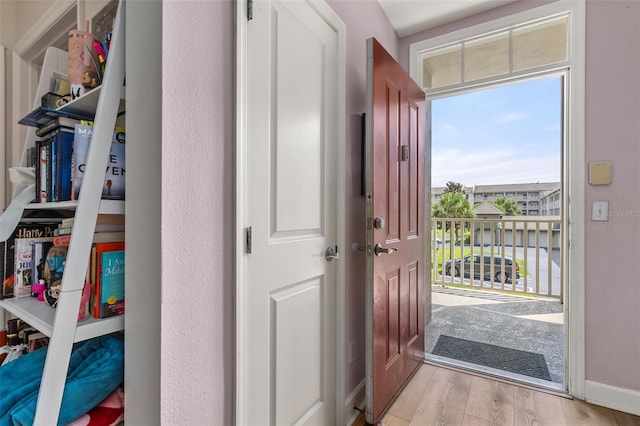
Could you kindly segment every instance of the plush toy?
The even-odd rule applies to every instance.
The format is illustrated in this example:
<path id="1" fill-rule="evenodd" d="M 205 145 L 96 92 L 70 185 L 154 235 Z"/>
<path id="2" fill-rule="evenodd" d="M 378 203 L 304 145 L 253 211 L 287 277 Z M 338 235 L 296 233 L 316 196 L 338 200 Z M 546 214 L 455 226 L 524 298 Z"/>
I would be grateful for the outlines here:
<path id="1" fill-rule="evenodd" d="M 61 286 L 61 280 L 56 280 L 58 281 L 54 281 L 44 293 L 44 299 L 48 305 L 55 308 L 57 304 L 60 290 Z"/>
<path id="2" fill-rule="evenodd" d="M 38 283 L 32 285 L 32 293 L 34 293 L 39 301 L 44 301 L 44 292 L 46 291 L 47 287 L 46 283 L 44 279 L 40 279 Z"/>

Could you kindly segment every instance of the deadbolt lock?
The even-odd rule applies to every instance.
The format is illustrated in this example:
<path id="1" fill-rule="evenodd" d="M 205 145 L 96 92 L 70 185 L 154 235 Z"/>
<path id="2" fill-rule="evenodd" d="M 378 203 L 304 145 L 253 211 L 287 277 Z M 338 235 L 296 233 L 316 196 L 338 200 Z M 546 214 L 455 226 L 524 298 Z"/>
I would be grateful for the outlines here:
<path id="1" fill-rule="evenodd" d="M 381 217 L 376 217 L 374 221 L 374 225 L 375 229 L 383 229 L 385 225 L 384 219 Z"/>

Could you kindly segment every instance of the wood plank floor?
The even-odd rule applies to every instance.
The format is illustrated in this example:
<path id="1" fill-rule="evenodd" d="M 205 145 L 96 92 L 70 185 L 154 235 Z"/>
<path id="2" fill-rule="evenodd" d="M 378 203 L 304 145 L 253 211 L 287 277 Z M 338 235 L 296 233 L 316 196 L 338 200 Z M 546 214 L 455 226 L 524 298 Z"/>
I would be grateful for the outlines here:
<path id="1" fill-rule="evenodd" d="M 423 364 L 409 383 L 384 416 L 382 422 L 384 426 L 431 425 L 469 426 L 502 425 L 572 426 L 583 425 L 606 426 L 610 425 L 631 426 L 640 426 L 640 417 L 591 404 L 578 400 L 481 376 L 431 364 Z M 360 416 L 354 425 L 361 426 L 365 425 L 364 417 Z"/>

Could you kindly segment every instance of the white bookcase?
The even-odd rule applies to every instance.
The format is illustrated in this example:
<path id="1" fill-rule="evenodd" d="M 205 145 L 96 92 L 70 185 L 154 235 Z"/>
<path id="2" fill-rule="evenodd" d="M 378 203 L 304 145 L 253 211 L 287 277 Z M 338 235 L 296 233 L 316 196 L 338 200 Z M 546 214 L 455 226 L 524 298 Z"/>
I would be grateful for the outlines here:
<path id="1" fill-rule="evenodd" d="M 102 86 L 65 105 L 62 109 L 95 113 L 93 134 L 87 159 L 87 167 L 78 201 L 74 202 L 47 203 L 29 205 L 29 209 L 55 209 L 75 211 L 72 239 L 69 246 L 58 304 L 55 310 L 32 298 L 8 299 L 0 301 L 0 307 L 25 321 L 50 338 L 47 356 L 44 367 L 35 416 L 34 425 L 49 425 L 57 423 L 73 343 L 124 329 L 124 315 L 103 319 L 86 318 L 81 321 L 77 319 L 92 240 L 98 214 L 125 214 L 125 201 L 101 200 L 103 186 L 113 132 L 122 100 L 125 66 L 125 23 L 124 2 L 120 0 Z M 40 98 L 48 89 L 48 82 L 54 71 L 66 74 L 66 52 L 54 49 L 45 56 L 36 102 L 40 103 Z M 29 129 L 24 150 L 33 145 L 36 139 L 34 131 Z M 24 164 L 27 155 L 22 155 Z"/>

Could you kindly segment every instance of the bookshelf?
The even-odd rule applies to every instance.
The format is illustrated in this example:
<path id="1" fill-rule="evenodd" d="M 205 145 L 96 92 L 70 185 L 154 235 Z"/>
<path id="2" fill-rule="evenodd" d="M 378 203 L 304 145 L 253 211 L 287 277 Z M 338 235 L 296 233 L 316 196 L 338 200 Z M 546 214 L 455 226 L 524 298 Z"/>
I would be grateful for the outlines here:
<path id="1" fill-rule="evenodd" d="M 56 424 L 65 387 L 66 377 L 73 343 L 124 329 L 124 315 L 105 319 L 86 318 L 81 321 L 77 319 L 89 255 L 98 214 L 125 214 L 125 201 L 101 200 L 102 190 L 113 132 L 119 114 L 124 109 L 122 100 L 125 69 L 125 14 L 122 0 L 120 0 L 114 25 L 110 51 L 101 87 L 93 90 L 82 97 L 64 106 L 66 110 L 94 117 L 93 135 L 87 158 L 86 169 L 78 201 L 29 205 L 26 209 L 53 209 L 74 211 L 73 237 L 69 246 L 57 307 L 53 309 L 31 298 L 0 300 L 0 307 L 25 321 L 50 338 L 47 355 L 44 366 L 34 421 L 35 425 Z M 38 103 L 49 80 L 55 71 L 66 74 L 66 61 L 64 53 L 56 49 L 43 64 L 40 83 L 34 106 Z M 34 145 L 35 135 L 32 129 L 28 132 L 24 150 Z M 23 152 L 23 166 L 27 156 Z"/>

